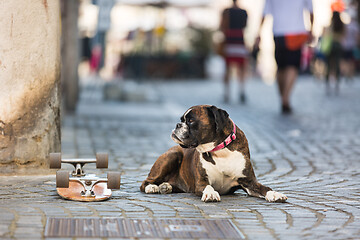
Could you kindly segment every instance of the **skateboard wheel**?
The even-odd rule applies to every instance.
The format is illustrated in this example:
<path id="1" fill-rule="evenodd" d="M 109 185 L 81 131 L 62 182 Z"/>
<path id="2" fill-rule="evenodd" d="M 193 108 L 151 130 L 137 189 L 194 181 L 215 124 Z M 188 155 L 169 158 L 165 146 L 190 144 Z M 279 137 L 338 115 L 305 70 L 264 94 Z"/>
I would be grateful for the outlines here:
<path id="1" fill-rule="evenodd" d="M 118 172 L 108 172 L 107 175 L 108 182 L 107 183 L 107 188 L 110 189 L 120 189 L 120 173 Z"/>
<path id="2" fill-rule="evenodd" d="M 69 186 L 69 172 L 65 170 L 59 170 L 58 172 L 57 170 L 56 177 L 56 187 L 59 188 L 68 188 Z"/>
<path id="3" fill-rule="evenodd" d="M 96 168 L 108 168 L 108 154 L 106 153 L 97 153 L 96 156 Z"/>
<path id="4" fill-rule="evenodd" d="M 53 169 L 57 169 L 61 168 L 61 153 L 50 153 L 50 168 Z"/>

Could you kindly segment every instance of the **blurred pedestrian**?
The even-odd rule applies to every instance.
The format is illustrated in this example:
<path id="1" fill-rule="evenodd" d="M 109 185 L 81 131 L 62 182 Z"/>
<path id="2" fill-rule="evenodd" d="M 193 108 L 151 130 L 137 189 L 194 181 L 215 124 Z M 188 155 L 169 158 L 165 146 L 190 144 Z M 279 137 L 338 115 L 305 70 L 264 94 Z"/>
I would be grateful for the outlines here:
<path id="1" fill-rule="evenodd" d="M 91 52 L 90 65 L 90 73 L 93 74 L 97 74 L 99 70 L 101 61 L 102 52 L 101 45 L 98 44 L 94 46 Z"/>
<path id="2" fill-rule="evenodd" d="M 344 38 L 345 34 L 345 26 L 340 16 L 340 12 L 334 11 L 331 19 L 331 23 L 329 27 L 325 29 L 324 34 L 324 38 L 326 37 L 331 39 L 331 43 L 329 47 L 329 51 L 326 57 L 327 69 L 326 76 L 325 81 L 326 79 L 326 91 L 328 95 L 330 92 L 330 76 L 334 74 L 335 80 L 335 86 L 336 94 L 340 93 L 339 92 L 340 72 L 340 61 L 343 53 L 342 46 L 342 42 Z"/>
<path id="3" fill-rule="evenodd" d="M 241 103 L 246 103 L 245 86 L 245 82 L 247 62 L 248 52 L 245 45 L 244 40 L 244 30 L 246 26 L 248 16 L 246 10 L 240 8 L 237 4 L 237 0 L 233 0 L 233 3 L 231 7 L 224 10 L 221 18 L 220 29 L 223 33 L 225 37 L 225 40 L 223 48 L 223 54 L 225 59 L 226 67 L 224 78 L 224 101 L 227 103 L 230 99 L 230 77 L 231 67 L 234 66 L 236 67 L 239 80 L 240 84 L 239 89 L 239 96 Z"/>
<path id="4" fill-rule="evenodd" d="M 290 105 L 290 95 L 297 77 L 300 66 L 301 54 L 301 49 L 304 44 L 312 41 L 313 9 L 312 0 L 266 0 L 261 23 L 260 30 L 264 20 L 267 15 L 272 15 L 273 19 L 273 30 L 275 46 L 275 58 L 277 65 L 277 81 L 281 98 L 281 107 L 283 115 L 292 113 L 292 109 Z M 310 18 L 311 27 L 310 32 L 306 30 L 304 22 L 304 10 L 308 11 Z M 259 36 L 255 42 L 255 48 L 258 48 L 260 41 L 260 31 L 259 32 Z"/>
<path id="5" fill-rule="evenodd" d="M 349 7 L 348 13 L 351 18 L 350 23 L 346 24 L 345 29 L 345 35 L 342 42 L 343 52 L 342 56 L 343 62 L 343 71 L 342 71 L 344 76 L 348 80 L 352 79 L 355 73 L 356 66 L 355 65 L 355 55 L 357 48 L 359 42 L 360 44 L 360 32 L 358 23 L 357 18 L 357 14 L 356 12 L 357 6 L 352 6 L 351 8 Z"/>

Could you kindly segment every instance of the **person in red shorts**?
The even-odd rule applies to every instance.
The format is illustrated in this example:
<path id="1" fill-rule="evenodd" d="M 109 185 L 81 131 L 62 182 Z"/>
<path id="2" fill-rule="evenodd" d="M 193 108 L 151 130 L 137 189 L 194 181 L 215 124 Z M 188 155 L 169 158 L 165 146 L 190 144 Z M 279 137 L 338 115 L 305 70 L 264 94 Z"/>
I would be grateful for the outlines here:
<path id="1" fill-rule="evenodd" d="M 246 11 L 237 5 L 237 0 L 233 0 L 233 4 L 231 8 L 228 8 L 223 11 L 221 19 L 220 28 L 224 35 L 225 39 L 223 49 L 223 53 L 225 60 L 226 64 L 226 68 L 224 76 L 224 100 L 227 104 L 230 99 L 230 72 L 231 66 L 235 65 L 237 67 L 240 84 L 240 92 L 239 96 L 242 103 L 245 103 L 246 99 L 245 92 L 245 80 L 248 51 L 244 43 L 244 29 L 247 23 L 247 18 L 248 16 Z"/>
<path id="2" fill-rule="evenodd" d="M 307 42 L 311 42 L 312 40 L 313 11 L 312 0 L 266 0 L 261 25 L 263 24 L 265 16 L 272 15 L 273 19 L 273 30 L 275 46 L 275 58 L 277 65 L 277 80 L 281 101 L 281 110 L 283 114 L 292 114 L 292 109 L 290 103 L 290 95 L 297 77 L 300 66 L 301 54 L 301 47 Z M 310 33 L 305 27 L 304 20 L 304 9 L 308 12 L 310 17 L 311 27 Z M 258 37 L 256 42 L 254 48 L 258 48 L 260 37 Z"/>

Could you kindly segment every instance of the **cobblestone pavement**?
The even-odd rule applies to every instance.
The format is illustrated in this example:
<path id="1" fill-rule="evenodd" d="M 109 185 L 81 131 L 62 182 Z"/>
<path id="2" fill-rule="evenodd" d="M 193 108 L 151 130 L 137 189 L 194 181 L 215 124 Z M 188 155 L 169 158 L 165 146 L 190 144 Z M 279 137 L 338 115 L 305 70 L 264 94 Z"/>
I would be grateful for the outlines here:
<path id="1" fill-rule="evenodd" d="M 246 105 L 237 104 L 234 98 L 232 104 L 222 104 L 221 83 L 213 81 L 196 81 L 157 83 L 155 85 L 145 84 L 160 96 L 160 102 L 136 103 L 112 103 L 99 101 L 100 97 L 99 92 L 90 88 L 84 92 L 76 115 L 64 117 L 62 135 L 62 151 L 64 157 L 90 157 L 100 150 L 109 152 L 111 170 L 119 170 L 123 173 L 121 190 L 115 192 L 111 200 L 99 203 L 86 203 L 67 201 L 60 198 L 55 191 L 55 175 L 38 176 L 0 177 L 0 238 L 39 239 L 44 237 L 44 229 L 47 217 L 109 217 L 132 218 L 181 218 L 228 219 L 232 221 L 247 239 L 360 239 L 360 179 L 359 175 L 360 163 L 360 81 L 342 85 L 340 96 L 325 96 L 323 84 L 303 76 L 298 82 L 293 96 L 294 114 L 290 116 L 283 116 L 279 114 L 277 91 L 275 86 L 269 86 L 255 80 L 249 82 L 247 87 L 248 101 Z M 249 197 L 241 190 L 230 196 L 223 196 L 220 203 L 204 203 L 197 197 L 192 194 L 146 195 L 139 191 L 140 183 L 144 180 L 156 158 L 174 144 L 170 138 L 170 134 L 182 113 L 190 106 L 204 103 L 216 105 L 227 110 L 233 120 L 245 133 L 249 141 L 252 160 L 257 175 L 260 182 L 286 194 L 289 198 L 287 203 L 268 203 L 261 199 Z M 87 170 L 97 172 L 96 167 L 88 166 Z"/>

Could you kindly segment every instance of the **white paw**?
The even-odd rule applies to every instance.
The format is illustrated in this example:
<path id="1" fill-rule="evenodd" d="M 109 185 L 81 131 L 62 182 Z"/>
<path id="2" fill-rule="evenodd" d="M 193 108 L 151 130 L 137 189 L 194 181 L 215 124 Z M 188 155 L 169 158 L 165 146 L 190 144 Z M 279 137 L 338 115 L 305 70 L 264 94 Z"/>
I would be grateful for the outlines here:
<path id="1" fill-rule="evenodd" d="M 286 195 L 283 194 L 275 191 L 268 191 L 266 194 L 265 199 L 269 202 L 285 202 L 287 199 Z"/>
<path id="2" fill-rule="evenodd" d="M 221 199 L 219 193 L 216 191 L 215 191 L 213 187 L 209 185 L 207 185 L 204 190 L 203 193 L 201 200 L 205 202 L 216 202 L 221 201 Z"/>
<path id="3" fill-rule="evenodd" d="M 165 182 L 159 185 L 159 192 L 162 194 L 168 194 L 172 192 L 172 187 L 169 183 Z"/>
<path id="4" fill-rule="evenodd" d="M 146 186 L 145 189 L 145 193 L 150 194 L 159 193 L 159 188 L 158 186 L 153 184 L 150 184 Z"/>

